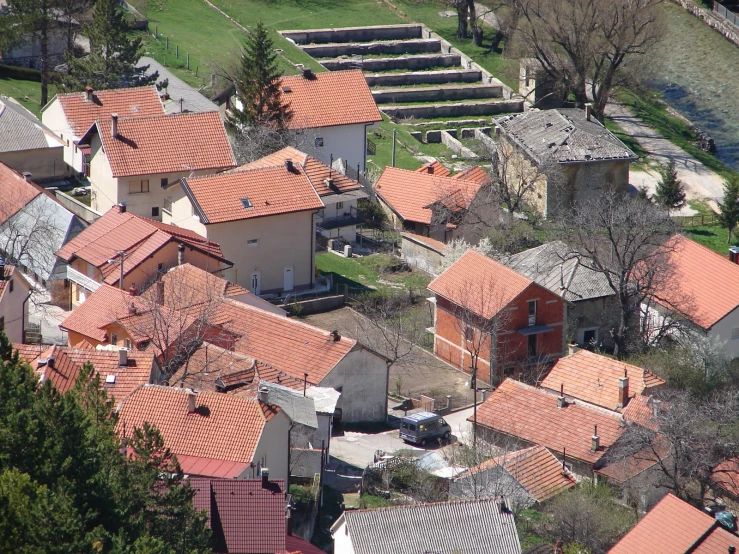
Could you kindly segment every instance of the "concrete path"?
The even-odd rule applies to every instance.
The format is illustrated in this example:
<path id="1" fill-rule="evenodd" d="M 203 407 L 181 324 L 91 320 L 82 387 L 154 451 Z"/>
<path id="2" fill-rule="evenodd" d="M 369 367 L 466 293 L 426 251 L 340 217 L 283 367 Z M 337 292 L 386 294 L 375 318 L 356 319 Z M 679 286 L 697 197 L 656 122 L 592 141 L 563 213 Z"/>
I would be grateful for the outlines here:
<path id="1" fill-rule="evenodd" d="M 672 157 L 675 161 L 678 176 L 683 182 L 688 199 L 705 198 L 719 202 L 723 197 L 723 178 L 703 165 L 689 154 L 665 138 L 631 113 L 626 106 L 613 102 L 606 107 L 606 115 L 619 125 L 625 133 L 635 138 L 648 154 L 649 158 L 660 164 L 666 164 Z"/>

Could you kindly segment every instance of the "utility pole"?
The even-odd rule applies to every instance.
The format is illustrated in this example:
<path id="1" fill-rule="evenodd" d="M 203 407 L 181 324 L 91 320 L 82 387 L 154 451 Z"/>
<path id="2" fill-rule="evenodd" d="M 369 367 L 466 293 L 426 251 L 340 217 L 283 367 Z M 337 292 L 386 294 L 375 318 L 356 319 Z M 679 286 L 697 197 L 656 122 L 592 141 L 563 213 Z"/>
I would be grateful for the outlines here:
<path id="1" fill-rule="evenodd" d="M 473 450 L 477 451 L 476 450 L 477 428 L 477 391 L 478 391 L 476 379 L 476 369 L 474 366 L 472 369 L 471 385 L 472 384 L 474 398 L 473 405 Z"/>
<path id="2" fill-rule="evenodd" d="M 124 258 L 126 254 L 125 251 L 122 250 L 117 253 L 120 257 L 120 263 L 119 261 L 120 267 L 119 288 L 119 289 L 123 290 L 124 268 Z"/>
<path id="3" fill-rule="evenodd" d="M 392 159 L 391 166 L 395 168 L 396 162 L 396 134 L 397 130 L 393 129 L 392 151 Z"/>

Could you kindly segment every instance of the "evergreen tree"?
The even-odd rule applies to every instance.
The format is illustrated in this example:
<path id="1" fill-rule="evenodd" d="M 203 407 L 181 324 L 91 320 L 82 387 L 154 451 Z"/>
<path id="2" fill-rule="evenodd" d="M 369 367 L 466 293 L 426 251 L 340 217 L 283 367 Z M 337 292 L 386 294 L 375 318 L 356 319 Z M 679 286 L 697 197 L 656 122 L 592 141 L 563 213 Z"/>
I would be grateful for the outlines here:
<path id="1" fill-rule="evenodd" d="M 291 121 L 292 115 L 289 105 L 283 103 L 280 81 L 281 75 L 278 67 L 277 56 L 273 49 L 273 42 L 261 21 L 246 39 L 240 60 L 240 64 L 234 79 L 236 93 L 242 109 L 233 109 L 228 123 L 233 130 L 256 125 L 266 125 L 278 129 L 285 129 Z"/>
<path id="2" fill-rule="evenodd" d="M 728 231 L 728 243 L 732 242 L 732 233 L 734 229 L 739 221 L 739 176 L 733 174 L 724 184 L 724 193 L 723 202 L 720 204 L 719 219 L 721 223 Z"/>
<path id="3" fill-rule="evenodd" d="M 132 29 L 121 6 L 117 0 L 97 0 L 93 12 L 92 23 L 85 26 L 83 33 L 90 39 L 90 54 L 82 58 L 76 58 L 69 52 L 65 55 L 69 70 L 62 80 L 66 88 L 73 90 L 83 90 L 87 85 L 97 89 L 106 89 L 139 86 L 154 83 L 158 77 L 158 72 L 147 77 L 148 66 L 136 66 L 141 54 L 141 38 L 128 38 Z"/>
<path id="4" fill-rule="evenodd" d="M 655 200 L 659 203 L 663 205 L 669 210 L 674 210 L 682 208 L 685 204 L 686 196 L 683 185 L 677 175 L 674 159 L 670 158 L 668 164 L 660 167 L 659 171 L 661 176 L 661 179 L 656 188 Z"/>

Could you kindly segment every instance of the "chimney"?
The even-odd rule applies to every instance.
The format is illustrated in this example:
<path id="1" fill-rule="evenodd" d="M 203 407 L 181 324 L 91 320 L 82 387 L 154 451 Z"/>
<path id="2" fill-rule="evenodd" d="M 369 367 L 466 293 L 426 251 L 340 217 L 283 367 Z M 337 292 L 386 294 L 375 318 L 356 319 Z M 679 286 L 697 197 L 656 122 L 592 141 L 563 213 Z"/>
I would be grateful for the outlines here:
<path id="1" fill-rule="evenodd" d="M 161 280 L 160 280 L 156 282 L 156 301 L 158 304 L 163 305 L 164 303 L 164 290 L 165 286 L 163 281 Z"/>
<path id="2" fill-rule="evenodd" d="M 195 392 L 191 389 L 186 389 L 186 391 L 188 398 L 188 413 L 194 413 L 196 409 L 196 398 L 197 396 Z"/>
<path id="3" fill-rule="evenodd" d="M 506 514 L 508 511 L 508 509 L 506 505 L 504 500 L 501 500 L 499 503 L 499 512 L 502 514 Z"/>
<path id="4" fill-rule="evenodd" d="M 572 344 L 568 344 L 568 355 L 572 355 L 576 353 L 576 352 L 580 350 L 580 347 L 575 343 L 570 343 Z"/>
<path id="5" fill-rule="evenodd" d="M 435 170 L 434 166 L 433 165 L 429 165 L 428 170 L 428 174 L 429 174 L 433 175 Z"/>
<path id="6" fill-rule="evenodd" d="M 130 288 L 129 289 L 129 295 L 133 297 L 135 297 L 137 294 L 137 290 L 135 284 L 132 284 Z"/>
<path id="7" fill-rule="evenodd" d="M 26 182 L 30 182 L 32 177 L 32 173 L 28 172 L 23 172 L 22 174 Z"/>
<path id="8" fill-rule="evenodd" d="M 661 400 L 654 399 L 652 403 L 652 414 L 654 418 L 659 417 L 661 408 Z"/>
<path id="9" fill-rule="evenodd" d="M 86 99 L 88 102 L 92 102 L 93 100 L 93 87 L 89 86 L 87 86 L 85 90 L 86 90 Z"/>
<path id="10" fill-rule="evenodd" d="M 264 403 L 265 404 L 269 404 L 269 387 L 263 385 L 259 387 L 258 394 L 258 400 Z"/>
<path id="11" fill-rule="evenodd" d="M 178 265 L 183 265 L 184 261 L 185 244 L 180 243 L 178 247 Z"/>
<path id="12" fill-rule="evenodd" d="M 728 554 L 736 554 L 736 547 L 732 545 L 728 547 Z"/>
<path id="13" fill-rule="evenodd" d="M 324 183 L 328 188 L 333 189 L 334 187 L 334 179 L 332 178 L 326 178 L 328 179 L 324 179 Z"/>
<path id="14" fill-rule="evenodd" d="M 626 369 L 623 377 L 619 378 L 618 406 L 622 408 L 625 407 L 628 401 L 629 393 L 629 381 Z"/>
<path id="15" fill-rule="evenodd" d="M 341 339 L 341 335 L 339 334 L 338 330 L 332 330 L 330 333 L 330 338 L 333 342 L 337 342 Z"/>
<path id="16" fill-rule="evenodd" d="M 56 368 L 55 367 L 55 358 L 51 357 L 50 357 L 47 362 L 48 367 L 52 369 Z"/>
<path id="17" fill-rule="evenodd" d="M 120 348 L 118 352 L 118 365 L 122 367 L 126 367 L 128 363 L 128 352 L 126 348 Z"/>
<path id="18" fill-rule="evenodd" d="M 114 139 L 118 137 L 118 121 L 119 115 L 116 113 L 112 114 L 111 115 L 111 135 Z"/>
<path id="19" fill-rule="evenodd" d="M 125 201 L 121 201 L 118 206 L 119 208 L 119 213 L 126 213 L 127 211 L 127 202 Z"/>
<path id="20" fill-rule="evenodd" d="M 558 408 L 562 408 L 566 406 L 566 400 L 564 394 L 564 385 L 562 382 L 561 387 L 560 396 L 558 397 L 557 402 Z"/>
<path id="21" fill-rule="evenodd" d="M 731 246 L 729 249 L 729 257 L 731 262 L 737 264 L 739 264 L 739 247 L 735 246 Z"/>
<path id="22" fill-rule="evenodd" d="M 134 302 L 131 302 L 129 306 L 128 313 L 133 316 L 137 315 L 137 310 L 136 306 Z"/>
<path id="23" fill-rule="evenodd" d="M 264 466 L 261 470 L 261 476 L 262 486 L 263 488 L 267 488 L 269 481 L 269 469 L 265 467 Z"/>
<path id="24" fill-rule="evenodd" d="M 585 116 L 588 121 L 591 121 L 592 113 L 592 104 L 588 103 L 586 103 L 584 108 L 585 112 Z"/>
<path id="25" fill-rule="evenodd" d="M 598 451 L 598 450 L 600 446 L 599 441 L 599 437 L 597 431 L 597 425 L 594 425 L 594 433 L 592 437 L 591 438 L 591 450 L 594 452 Z"/>
<path id="26" fill-rule="evenodd" d="M 314 78 L 313 77 L 313 73 L 311 68 L 307 67 L 302 67 L 302 72 L 303 78 L 308 79 Z"/>
<path id="27" fill-rule="evenodd" d="M 288 172 L 293 172 L 293 169 L 294 167 L 292 159 L 289 159 L 289 158 L 285 160 L 285 166 Z"/>
<path id="28" fill-rule="evenodd" d="M 5 279 L 5 263 L 4 258 L 0 256 L 0 281 L 4 281 Z"/>

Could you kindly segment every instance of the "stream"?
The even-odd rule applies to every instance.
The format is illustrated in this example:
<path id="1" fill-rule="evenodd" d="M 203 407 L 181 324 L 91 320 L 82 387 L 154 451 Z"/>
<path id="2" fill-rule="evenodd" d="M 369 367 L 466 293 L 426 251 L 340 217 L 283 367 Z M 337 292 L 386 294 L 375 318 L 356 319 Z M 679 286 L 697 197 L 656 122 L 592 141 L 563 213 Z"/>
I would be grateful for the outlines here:
<path id="1" fill-rule="evenodd" d="M 650 87 L 661 92 L 667 103 L 713 137 L 718 148 L 717 156 L 724 164 L 739 170 L 739 106 L 736 101 L 739 96 L 739 49 L 700 20 L 669 1 L 659 7 L 666 13 L 666 36 L 655 50 L 653 77 L 648 83 Z"/>

